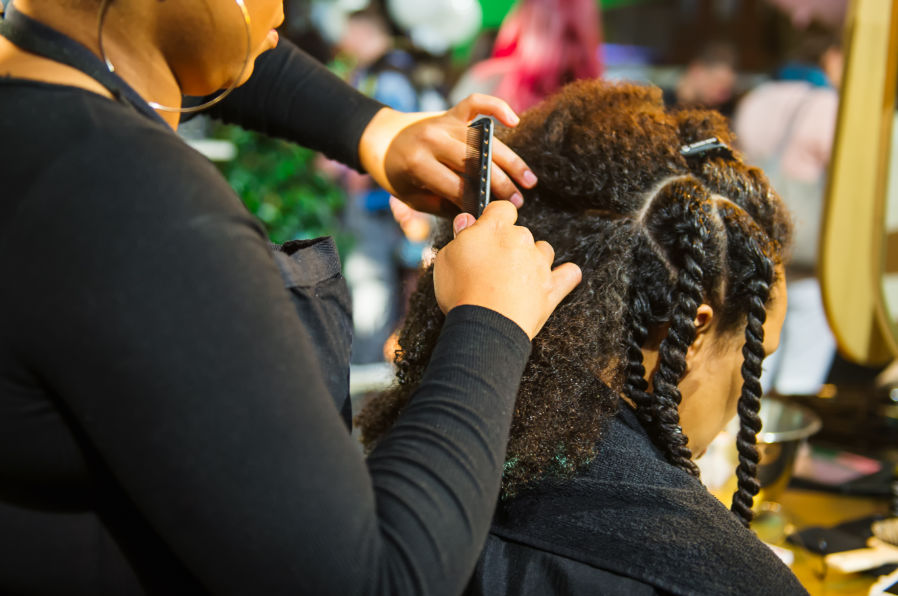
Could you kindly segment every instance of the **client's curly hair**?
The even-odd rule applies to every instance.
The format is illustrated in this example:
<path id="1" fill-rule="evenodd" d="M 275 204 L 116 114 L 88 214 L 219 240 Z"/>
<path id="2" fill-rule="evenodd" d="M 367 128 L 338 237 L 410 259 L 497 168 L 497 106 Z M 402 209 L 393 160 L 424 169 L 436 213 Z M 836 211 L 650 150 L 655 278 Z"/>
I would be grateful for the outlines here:
<path id="1" fill-rule="evenodd" d="M 520 125 L 504 134 L 504 141 L 527 161 L 539 178 L 538 187 L 526 192 L 518 222 L 554 246 L 558 262 L 572 261 L 582 267 L 583 281 L 562 303 L 533 341 L 532 353 L 522 379 L 512 425 L 502 488 L 506 497 L 546 475 L 571 474 L 594 457 L 604 424 L 617 410 L 619 393 L 628 396 L 653 440 L 672 464 L 698 476 L 679 422 L 679 383 L 685 372 L 685 354 L 695 338 L 694 320 L 700 303 L 709 303 L 717 314 L 719 331 L 744 331 L 743 385 L 738 404 L 738 487 L 731 510 L 747 525 L 754 495 L 758 493 L 756 435 L 760 429 L 761 365 L 763 358 L 763 324 L 777 265 L 783 261 L 791 230 L 788 212 L 760 170 L 746 166 L 738 155 L 726 149 L 711 150 L 694 157 L 683 156 L 681 147 L 713 136 L 730 146 L 733 138 L 722 115 L 707 111 L 665 111 L 657 88 L 595 81 L 575 82 L 523 115 Z M 422 274 L 399 339 L 397 386 L 376 398 L 357 418 L 368 448 L 390 428 L 423 376 L 444 319 L 433 294 L 432 267 Z M 649 392 L 641 348 L 661 337 L 658 363 Z M 442 246 L 452 237 L 447 225 L 435 244 Z"/>

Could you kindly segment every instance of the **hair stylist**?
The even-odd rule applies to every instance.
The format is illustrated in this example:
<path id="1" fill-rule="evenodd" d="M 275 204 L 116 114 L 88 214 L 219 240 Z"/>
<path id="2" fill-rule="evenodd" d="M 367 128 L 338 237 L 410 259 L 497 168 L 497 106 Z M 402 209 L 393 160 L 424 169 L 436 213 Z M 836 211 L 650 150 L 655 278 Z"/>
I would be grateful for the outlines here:
<path id="1" fill-rule="evenodd" d="M 349 325 L 340 314 L 347 301 L 333 247 L 328 241 L 298 242 L 271 253 L 264 232 L 215 169 L 174 135 L 184 94 L 198 96 L 250 82 L 213 108 L 223 118 L 308 144 L 369 171 L 379 182 L 419 207 L 442 208 L 435 196 L 457 197 L 466 119 L 481 111 L 513 125 L 514 114 L 498 99 L 476 97 L 439 116 L 400 115 L 362 98 L 287 45 L 266 55 L 250 79 L 256 56 L 278 44 L 273 28 L 284 17 L 281 0 L 17 0 L 0 28 L 0 279 L 0 592 L 52 594 L 429 594 L 460 593 L 485 539 L 496 495 L 513 403 L 532 337 L 580 276 L 573 264 L 552 269 L 552 249 L 515 224 L 516 210 L 507 200 L 494 203 L 476 223 L 467 214 L 456 218 L 457 239 L 440 252 L 435 271 L 436 297 L 448 313 L 425 380 L 392 434 L 364 461 L 337 414 L 346 397 Z M 496 162 L 524 185 L 525 165 L 504 147 Z M 515 198 L 511 179 L 501 173 L 494 189 L 500 197 Z"/>

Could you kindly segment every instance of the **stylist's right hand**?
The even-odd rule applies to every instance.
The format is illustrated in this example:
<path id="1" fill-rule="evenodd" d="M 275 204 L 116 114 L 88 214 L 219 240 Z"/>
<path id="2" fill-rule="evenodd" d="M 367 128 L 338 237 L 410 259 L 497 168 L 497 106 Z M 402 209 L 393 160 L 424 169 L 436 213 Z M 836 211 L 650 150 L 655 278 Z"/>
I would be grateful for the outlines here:
<path id="1" fill-rule="evenodd" d="M 517 218 L 517 209 L 509 201 L 495 201 L 488 205 L 479 219 L 465 213 L 457 215 L 453 223 L 456 238 L 438 252 L 434 267 L 434 282 L 437 301 L 444 314 L 459 305 L 476 305 L 491 309 L 512 320 L 526 332 L 532 340 L 560 302 L 581 280 L 581 270 L 574 263 L 565 263 L 553 269 L 554 249 L 545 241 L 535 242 L 528 228 L 513 225 Z"/>

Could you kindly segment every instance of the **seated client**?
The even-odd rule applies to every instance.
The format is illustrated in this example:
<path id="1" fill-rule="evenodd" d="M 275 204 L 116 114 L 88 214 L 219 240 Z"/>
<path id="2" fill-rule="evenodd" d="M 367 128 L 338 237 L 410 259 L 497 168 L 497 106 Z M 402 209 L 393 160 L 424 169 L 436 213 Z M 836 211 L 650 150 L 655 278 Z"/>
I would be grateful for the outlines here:
<path id="1" fill-rule="evenodd" d="M 507 451 L 502 494 L 488 541 L 468 588 L 469 594 L 783 594 L 806 593 L 785 565 L 747 529 L 755 493 L 761 360 L 776 348 L 786 306 L 783 262 L 791 230 L 788 213 L 760 170 L 746 166 L 734 151 L 724 117 L 709 111 L 665 112 L 658 88 L 590 81 L 574 83 L 525 114 L 517 129 L 504 133 L 504 141 L 530 164 L 541 182 L 526 194 L 519 221 L 555 247 L 558 260 L 578 263 L 584 278 L 534 340 L 532 353 L 522 380 Z M 357 420 L 369 447 L 395 422 L 424 371 L 439 334 L 442 315 L 433 294 L 432 271 L 426 271 L 413 297 L 397 355 L 398 384 L 370 404 Z M 730 512 L 704 488 L 693 460 L 737 412 L 740 420 L 738 486 Z M 709 138 L 719 139 L 698 147 L 691 145 Z"/>

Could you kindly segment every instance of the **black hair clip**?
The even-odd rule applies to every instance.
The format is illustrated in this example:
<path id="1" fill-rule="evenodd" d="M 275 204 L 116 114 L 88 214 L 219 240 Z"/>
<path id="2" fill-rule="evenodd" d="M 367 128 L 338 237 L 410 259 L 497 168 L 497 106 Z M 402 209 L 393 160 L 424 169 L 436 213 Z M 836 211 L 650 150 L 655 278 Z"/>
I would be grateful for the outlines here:
<path id="1" fill-rule="evenodd" d="M 680 153 L 687 158 L 700 156 L 710 151 L 719 150 L 726 152 L 728 156 L 732 157 L 732 151 L 729 146 L 721 142 L 715 137 L 711 137 L 706 139 L 682 146 L 680 149 Z"/>

